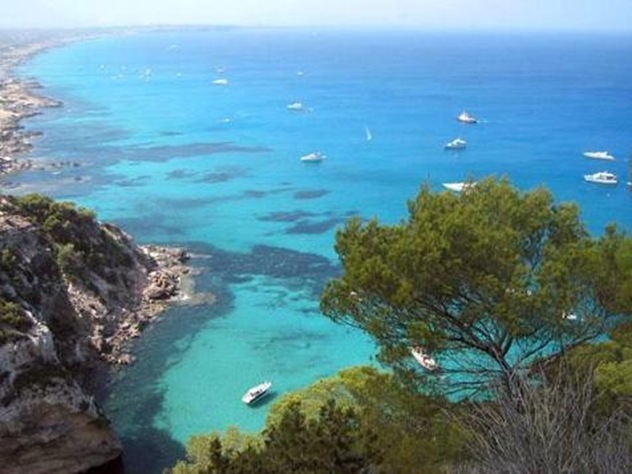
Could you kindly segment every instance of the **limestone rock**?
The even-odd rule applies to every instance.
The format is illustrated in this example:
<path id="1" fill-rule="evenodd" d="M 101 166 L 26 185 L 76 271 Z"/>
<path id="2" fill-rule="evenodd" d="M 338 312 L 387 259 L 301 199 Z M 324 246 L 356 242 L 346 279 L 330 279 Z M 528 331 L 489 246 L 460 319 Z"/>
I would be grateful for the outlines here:
<path id="1" fill-rule="evenodd" d="M 75 473 L 103 464 L 121 455 L 121 446 L 108 421 L 93 400 L 90 390 L 94 383 L 93 373 L 107 363 L 128 364 L 135 360 L 129 352 L 129 341 L 139 336 L 143 327 L 180 291 L 180 274 L 185 272 L 186 253 L 180 250 L 137 247 L 129 236 L 114 226 L 99 223 L 91 213 L 44 198 L 15 198 L 0 195 L 0 473 Z"/>

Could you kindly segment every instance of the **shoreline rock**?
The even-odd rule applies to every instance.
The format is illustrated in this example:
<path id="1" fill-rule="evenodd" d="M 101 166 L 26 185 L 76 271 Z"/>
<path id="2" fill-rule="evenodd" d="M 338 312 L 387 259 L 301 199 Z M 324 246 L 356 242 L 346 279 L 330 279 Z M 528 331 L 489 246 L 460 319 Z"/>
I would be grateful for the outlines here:
<path id="1" fill-rule="evenodd" d="M 32 148 L 31 138 L 42 133 L 25 131 L 20 122 L 24 119 L 39 114 L 43 108 L 60 107 L 64 105 L 59 101 L 39 95 L 33 91 L 42 87 L 36 81 L 19 80 L 11 76 L 12 70 L 17 66 L 32 56 L 52 47 L 60 45 L 72 40 L 67 39 L 36 42 L 4 49 L 0 51 L 0 176 L 30 169 L 34 166 L 33 160 L 24 157 Z"/>
<path id="2" fill-rule="evenodd" d="M 109 373 L 108 367 L 132 363 L 131 344 L 168 304 L 179 301 L 193 303 L 198 300 L 183 292 L 183 283 L 193 272 L 187 265 L 188 254 L 183 249 L 154 246 L 137 246 L 128 234 L 112 225 L 98 222 L 93 213 L 68 203 L 58 203 L 42 196 L 11 197 L 0 195 L 0 463 L 7 474 L 81 472 L 121 456 L 122 447 L 103 412 L 96 405 L 94 396 L 105 381 L 99 374 Z"/>
<path id="3" fill-rule="evenodd" d="M 95 402 L 95 395 L 103 390 L 113 367 L 133 363 L 132 343 L 168 305 L 174 303 L 192 304 L 213 302 L 213 296 L 194 293 L 193 270 L 185 264 L 188 258 L 184 249 L 153 246 L 136 246 L 128 235 L 114 226 L 97 223 L 93 216 L 86 217 L 81 210 L 73 215 L 78 222 L 80 240 L 87 239 L 84 245 L 51 239 L 50 228 L 56 228 L 52 221 L 36 223 L 16 210 L 14 197 L 0 195 L 0 347 L 0 466 L 3 473 L 75 473 L 120 461 L 122 447 L 107 418 Z M 61 107 L 63 103 L 38 95 L 39 83 L 12 77 L 12 70 L 25 60 L 50 48 L 107 34 L 135 33 L 134 28 L 49 36 L 36 34 L 9 46 L 0 44 L 0 176 L 31 169 L 57 169 L 80 164 L 64 160 L 39 162 L 27 156 L 33 147 L 31 140 L 42 133 L 25 130 L 20 121 L 38 114 L 46 107 Z M 89 253 L 104 243 L 107 251 L 118 248 L 117 262 L 111 263 L 100 253 Z M 60 210 L 70 212 L 62 203 Z"/>
<path id="4" fill-rule="evenodd" d="M 146 285 L 142 291 L 140 302 L 137 308 L 128 308 L 123 310 L 121 321 L 118 326 L 110 336 L 104 335 L 102 327 L 98 327 L 93 336 L 92 341 L 96 348 L 101 348 L 100 353 L 104 360 L 111 364 L 118 365 L 127 365 L 133 363 L 135 359 L 131 353 L 132 341 L 140 336 L 144 329 L 158 317 L 169 304 L 186 301 L 195 303 L 197 299 L 191 294 L 184 293 L 182 283 L 185 278 L 191 278 L 193 271 L 186 264 L 190 257 L 184 249 L 177 247 L 164 247 L 153 245 L 138 246 L 142 252 L 150 259 L 156 262 L 156 267 L 148 273 Z"/>

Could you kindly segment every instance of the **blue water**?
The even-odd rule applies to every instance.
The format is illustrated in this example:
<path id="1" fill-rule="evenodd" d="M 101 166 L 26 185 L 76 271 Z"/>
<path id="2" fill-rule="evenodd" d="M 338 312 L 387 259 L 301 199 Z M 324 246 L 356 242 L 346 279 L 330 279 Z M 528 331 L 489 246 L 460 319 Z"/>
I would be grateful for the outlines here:
<path id="1" fill-rule="evenodd" d="M 44 92 L 66 104 L 28 121 L 26 128 L 45 131 L 32 155 L 41 159 L 69 160 L 80 164 L 58 172 L 34 171 L 11 178 L 16 193 L 38 191 L 94 208 L 101 219 L 116 222 L 142 243 L 184 244 L 194 253 L 192 264 L 198 268 L 197 290 L 213 292 L 218 300 L 212 305 L 172 307 L 141 339 L 136 348 L 138 363 L 120 372 L 104 405 L 124 441 L 129 472 L 156 472 L 182 454 L 182 446 L 191 435 L 234 426 L 253 431 L 262 426 L 269 403 L 252 410 L 239 401 L 245 389 L 264 379 L 272 379 L 276 396 L 304 386 L 351 364 L 372 363 L 373 345 L 362 333 L 332 324 L 318 312 L 318 296 L 325 281 L 339 272 L 333 245 L 334 230 L 350 216 L 377 217 L 392 224 L 405 217 L 405 204 L 425 181 L 438 191 L 442 182 L 505 175 L 522 190 L 545 184 L 559 200 L 578 202 L 589 229 L 597 236 L 610 221 L 632 231 L 632 192 L 627 187 L 632 146 L 632 38 L 612 36 L 516 35 L 445 35 L 414 32 L 307 30 L 221 30 L 150 33 L 102 38 L 51 50 L 36 57 L 18 71 L 45 84 Z M 581 175 L 603 170 L 615 171 L 623 181 L 616 188 L 585 184 Z M 605 163 L 581 157 L 586 150 L 608 150 L 618 160 Z M 458 136 L 468 140 L 467 151 L 445 152 L 442 145 Z M 455 117 L 464 108 L 482 121 L 473 127 L 457 123 Z M 328 158 L 320 164 L 304 164 L 298 157 L 314 151 L 324 152 Z M 290 112 L 285 106 L 299 100 L 306 106 L 303 112 Z M 228 79 L 227 86 L 211 84 L 215 79 Z"/>

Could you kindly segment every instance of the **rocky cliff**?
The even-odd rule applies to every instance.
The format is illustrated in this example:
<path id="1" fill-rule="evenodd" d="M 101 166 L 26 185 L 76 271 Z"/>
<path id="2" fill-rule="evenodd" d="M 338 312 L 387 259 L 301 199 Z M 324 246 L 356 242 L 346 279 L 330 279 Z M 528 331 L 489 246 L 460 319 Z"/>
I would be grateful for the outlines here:
<path id="1" fill-rule="evenodd" d="M 144 324 L 158 313 L 166 301 L 178 294 L 180 276 L 187 271 L 182 262 L 186 256 L 182 250 L 137 247 L 128 236 L 114 226 L 99 223 L 91 212 L 33 195 L 20 198 L 0 196 L 0 471 L 4 473 L 74 473 L 100 465 L 120 455 L 121 445 L 90 394 L 90 381 L 95 370 L 104 363 L 127 363 L 132 359 L 126 349 L 129 340 L 139 334 Z"/>

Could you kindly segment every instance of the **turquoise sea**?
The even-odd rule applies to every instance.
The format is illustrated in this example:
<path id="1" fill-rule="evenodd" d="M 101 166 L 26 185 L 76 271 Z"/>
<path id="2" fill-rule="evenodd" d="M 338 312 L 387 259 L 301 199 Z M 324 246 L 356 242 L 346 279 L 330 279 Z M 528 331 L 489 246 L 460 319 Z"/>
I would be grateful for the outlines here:
<path id="1" fill-rule="evenodd" d="M 81 164 L 56 171 L 33 171 L 9 178 L 16 194 L 37 191 L 94 208 L 101 219 L 117 223 L 139 242 L 184 245 L 193 253 L 192 264 L 200 270 L 196 289 L 216 294 L 215 305 L 175 306 L 139 340 L 135 350 L 139 362 L 119 372 L 103 404 L 125 444 L 127 472 L 158 472 L 183 453 L 183 445 L 191 435 L 237 426 L 245 430 L 260 429 L 273 399 L 354 364 L 373 363 L 374 346 L 363 334 L 331 323 L 318 312 L 318 297 L 324 282 L 339 271 L 333 244 L 335 229 L 351 216 L 373 217 L 392 223 L 406 217 L 406 202 L 426 182 L 439 191 L 442 183 L 504 175 L 523 190 L 545 184 L 559 200 L 578 202 L 591 232 L 598 236 L 609 221 L 632 231 L 632 198 L 630 160 L 632 149 L 632 37 L 547 34 L 446 34 L 417 32 L 223 28 L 120 35 L 76 43 L 42 53 L 21 67 L 18 74 L 39 80 L 44 94 L 63 100 L 64 108 L 48 110 L 25 123 L 28 129 L 44 131 L 32 155 L 41 160 L 67 160 Z M 257 408 L 248 408 L 239 401 L 245 389 L 265 379 L 273 380 L 274 396 Z M 616 188 L 587 184 L 582 175 L 605 170 L 618 174 L 621 181 Z M 585 159 L 582 151 L 608 150 L 617 159 L 612 162 Z M 466 151 L 444 151 L 444 144 L 458 136 L 468 140 Z M 464 109 L 481 120 L 477 125 L 459 124 L 454 118 Z M 318 150 L 328 156 L 322 163 L 303 163 L 299 157 Z M 286 108 L 292 102 L 302 102 L 302 112 Z"/>

